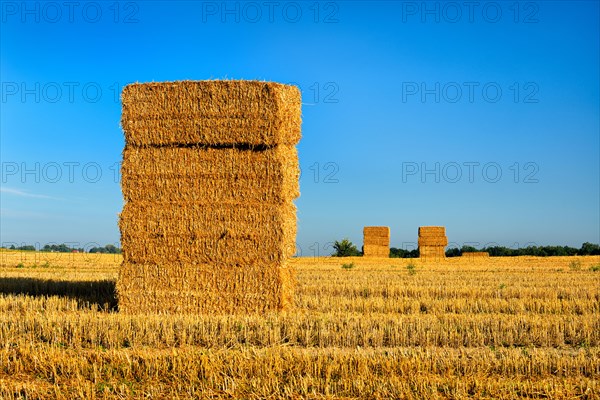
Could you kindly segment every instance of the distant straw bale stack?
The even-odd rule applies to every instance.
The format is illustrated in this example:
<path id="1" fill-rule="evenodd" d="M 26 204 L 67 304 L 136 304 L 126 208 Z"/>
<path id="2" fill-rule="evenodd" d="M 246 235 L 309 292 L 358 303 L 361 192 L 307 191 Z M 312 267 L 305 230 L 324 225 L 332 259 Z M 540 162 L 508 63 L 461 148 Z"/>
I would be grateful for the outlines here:
<path id="1" fill-rule="evenodd" d="M 363 232 L 364 241 L 363 242 L 363 253 L 364 257 L 389 257 L 390 233 L 389 227 L 384 227 L 372 226 L 370 227 L 364 227 Z"/>
<path id="2" fill-rule="evenodd" d="M 419 253 L 421 258 L 445 258 L 445 248 L 448 244 L 448 240 L 446 236 L 445 227 L 433 226 L 427 226 L 423 227 L 419 227 L 418 234 L 418 239 Z"/>
<path id="3" fill-rule="evenodd" d="M 299 194 L 299 169 L 296 145 L 300 139 L 301 107 L 300 92 L 296 87 L 274 83 L 251 81 L 182 81 L 162 83 L 134 84 L 125 87 L 122 94 L 122 125 L 125 135 L 122 169 L 122 189 L 125 202 L 119 221 L 124 261 L 119 273 L 117 288 L 120 310 L 129 313 L 243 313 L 282 309 L 291 304 L 293 292 L 293 273 L 285 261 L 295 253 L 296 211 L 293 201 Z"/>

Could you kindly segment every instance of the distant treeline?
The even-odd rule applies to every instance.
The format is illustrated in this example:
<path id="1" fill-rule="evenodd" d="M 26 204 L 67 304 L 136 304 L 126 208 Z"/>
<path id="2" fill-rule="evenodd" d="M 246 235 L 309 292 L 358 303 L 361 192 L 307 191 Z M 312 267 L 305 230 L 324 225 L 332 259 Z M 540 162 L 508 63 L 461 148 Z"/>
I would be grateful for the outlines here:
<path id="1" fill-rule="evenodd" d="M 103 247 L 94 247 L 89 250 L 89 253 L 97 253 L 116 254 L 121 254 L 121 249 L 113 245 L 109 244 L 108 244 Z"/>
<path id="2" fill-rule="evenodd" d="M 407 250 L 395 248 L 391 247 L 393 248 L 390 248 L 390 257 L 393 258 L 418 258 L 419 256 L 419 251 L 418 249 L 412 250 Z"/>
<path id="3" fill-rule="evenodd" d="M 516 249 L 500 246 L 485 247 L 480 249 L 470 246 L 464 246 L 460 248 L 450 248 L 445 251 L 446 257 L 457 257 L 469 252 L 487 252 L 491 257 L 522 256 L 551 256 L 600 255 L 600 245 L 586 242 L 579 249 L 567 246 L 530 246 Z M 355 246 L 346 239 L 340 242 L 335 242 L 333 256 L 362 256 L 362 252 L 357 251 Z M 390 258 L 419 258 L 419 249 L 409 250 L 400 249 L 392 247 L 390 253 Z"/>
<path id="4" fill-rule="evenodd" d="M 47 244 L 39 249 L 39 251 L 44 252 L 56 252 L 63 253 L 82 252 L 80 253 L 86 252 L 84 248 L 71 247 L 63 243 L 58 245 L 56 244 Z M 111 244 L 107 244 L 107 245 L 99 247 L 93 247 L 88 250 L 89 253 L 96 253 L 117 254 L 121 254 L 121 249 Z M 19 246 L 12 245 L 7 249 L 13 250 L 32 251 L 36 251 L 38 250 L 35 246 L 31 245 L 27 245 Z"/>
<path id="5" fill-rule="evenodd" d="M 586 242 L 579 249 L 567 246 L 531 246 L 514 249 L 501 246 L 485 247 L 480 249 L 470 246 L 464 246 L 460 248 L 450 248 L 445 251 L 446 257 L 457 257 L 469 252 L 487 252 L 491 257 L 522 256 L 551 256 L 600 255 L 600 245 Z M 362 256 L 362 252 L 358 251 L 355 245 L 346 239 L 340 242 L 335 241 L 333 256 Z M 63 253 L 80 252 L 85 252 L 84 248 L 76 248 L 70 247 L 63 243 L 59 245 L 53 244 L 47 244 L 39 250 L 45 252 L 59 252 Z M 419 258 L 419 249 L 409 250 L 400 249 L 392 247 L 390 253 L 390 258 Z M 94 247 L 88 250 L 89 253 L 121 254 L 121 249 L 111 244 L 99 247 Z M 37 251 L 36 247 L 32 245 L 15 246 L 11 245 L 9 250 Z"/>
<path id="6" fill-rule="evenodd" d="M 464 253 L 473 252 L 487 252 L 491 257 L 522 256 L 542 256 L 540 257 L 551 256 L 600 255 L 600 245 L 586 242 L 579 249 L 567 246 L 531 246 L 514 249 L 501 246 L 485 247 L 480 249 L 470 246 L 464 246 L 460 248 L 450 248 L 445 251 L 446 257 L 456 257 L 460 256 Z M 418 249 L 412 250 L 406 250 L 394 248 L 390 248 L 390 257 L 395 258 L 415 258 L 419 257 L 419 253 Z"/>
<path id="7" fill-rule="evenodd" d="M 446 250 L 446 257 L 453 257 L 460 256 L 464 253 L 471 252 L 487 252 L 491 256 L 551 256 L 600 255 L 600 245 L 586 242 L 579 249 L 567 246 L 530 246 L 522 248 L 513 249 L 501 246 L 486 247 L 481 249 L 477 249 L 470 246 L 464 246 L 461 248 L 453 248 Z"/>

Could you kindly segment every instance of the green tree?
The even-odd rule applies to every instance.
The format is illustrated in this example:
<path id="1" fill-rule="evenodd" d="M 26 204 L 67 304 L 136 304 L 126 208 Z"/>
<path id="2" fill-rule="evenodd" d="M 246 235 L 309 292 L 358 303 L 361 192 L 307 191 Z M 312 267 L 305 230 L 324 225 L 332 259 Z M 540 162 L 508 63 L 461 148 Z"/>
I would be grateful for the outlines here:
<path id="1" fill-rule="evenodd" d="M 600 245 L 587 242 L 584 242 L 580 250 L 578 251 L 579 255 L 600 255 Z"/>
<path id="2" fill-rule="evenodd" d="M 417 249 L 412 250 L 408 250 L 391 247 L 390 250 L 390 258 L 418 258 L 419 256 L 419 250 Z"/>
<path id="3" fill-rule="evenodd" d="M 456 248 L 451 248 L 447 250 L 446 251 L 445 253 L 446 257 L 457 257 L 461 256 L 462 253 L 460 249 Z"/>
<path id="4" fill-rule="evenodd" d="M 356 246 L 346 238 L 341 241 L 335 241 L 333 246 L 334 252 L 333 256 L 340 257 L 360 256 L 361 255 Z"/>
<path id="5" fill-rule="evenodd" d="M 111 254 L 115 254 L 117 252 L 117 248 L 113 245 L 112 244 L 108 244 L 106 245 L 105 246 L 106 252 Z"/>
<path id="6" fill-rule="evenodd" d="M 403 249 L 402 249 L 391 247 L 390 250 L 390 258 L 405 258 L 406 251 Z"/>
<path id="7" fill-rule="evenodd" d="M 471 252 L 476 252 L 478 251 L 475 247 L 466 245 L 463 245 L 460 250 L 461 254 Z"/>

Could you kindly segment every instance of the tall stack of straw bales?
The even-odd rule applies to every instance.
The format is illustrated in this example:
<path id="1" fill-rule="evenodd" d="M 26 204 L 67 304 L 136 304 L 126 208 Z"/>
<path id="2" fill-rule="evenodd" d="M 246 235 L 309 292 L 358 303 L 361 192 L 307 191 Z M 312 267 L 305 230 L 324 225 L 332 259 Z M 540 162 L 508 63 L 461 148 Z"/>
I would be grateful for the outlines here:
<path id="1" fill-rule="evenodd" d="M 296 87 L 274 83 L 253 81 L 182 81 L 163 83 L 130 84 L 122 92 L 122 125 L 125 135 L 122 169 L 122 188 L 125 204 L 119 219 L 124 260 L 120 270 L 117 288 L 120 310 L 130 313 L 235 313 L 258 312 L 283 308 L 291 302 L 294 276 L 285 261 L 295 253 L 296 211 L 293 201 L 299 194 L 299 170 L 296 146 L 301 136 L 301 96 Z"/>
<path id="2" fill-rule="evenodd" d="M 448 240 L 445 231 L 445 227 L 433 226 L 425 226 L 423 227 L 419 227 L 418 234 L 418 242 L 420 257 L 423 258 L 435 258 L 437 259 L 445 257 L 445 248 L 448 244 Z"/>
<path id="3" fill-rule="evenodd" d="M 372 226 L 370 227 L 364 227 L 363 232 L 364 241 L 363 242 L 363 253 L 364 257 L 389 257 L 390 251 L 389 247 L 390 243 L 390 227 Z"/>

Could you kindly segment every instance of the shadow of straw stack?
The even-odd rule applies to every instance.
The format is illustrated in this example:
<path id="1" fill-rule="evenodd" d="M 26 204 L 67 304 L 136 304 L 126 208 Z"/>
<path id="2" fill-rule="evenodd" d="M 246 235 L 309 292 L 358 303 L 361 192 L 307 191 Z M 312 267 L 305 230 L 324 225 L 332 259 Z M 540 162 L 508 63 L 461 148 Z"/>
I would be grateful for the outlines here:
<path id="1" fill-rule="evenodd" d="M 299 169 L 296 145 L 301 137 L 301 97 L 297 87 L 268 82 L 248 81 L 182 81 L 176 82 L 133 84 L 125 87 L 122 94 L 122 125 L 125 135 L 122 169 L 122 189 L 125 202 L 119 221 L 124 259 L 117 284 L 119 310 L 129 313 L 251 313 L 287 308 L 293 303 L 293 273 L 286 262 L 295 252 L 296 212 L 293 200 L 299 196 Z"/>
<path id="2" fill-rule="evenodd" d="M 24 277 L 0 277 L 0 294 L 23 295 L 38 297 L 58 296 L 71 298 L 76 300 L 80 308 L 88 308 L 93 305 L 96 305 L 98 309 L 103 311 L 116 310 L 117 302 L 115 295 L 115 284 L 114 280 L 97 280 L 93 281 L 44 279 L 40 278 Z"/>

